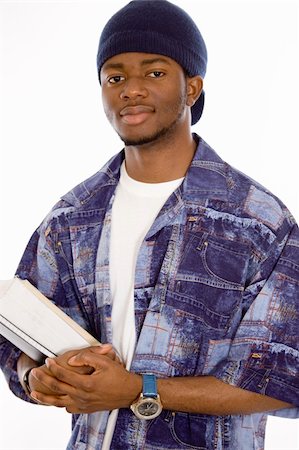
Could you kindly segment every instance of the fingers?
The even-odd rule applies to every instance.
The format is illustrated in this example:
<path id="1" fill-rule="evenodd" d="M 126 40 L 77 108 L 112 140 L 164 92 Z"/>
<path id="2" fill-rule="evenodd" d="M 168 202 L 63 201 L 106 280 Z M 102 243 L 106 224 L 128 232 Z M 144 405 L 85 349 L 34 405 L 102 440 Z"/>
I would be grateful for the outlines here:
<path id="1" fill-rule="evenodd" d="M 84 375 L 76 373 L 63 367 L 56 363 L 55 359 L 48 358 L 46 361 L 47 366 L 52 375 L 51 386 L 55 387 L 57 390 L 61 389 L 62 393 L 66 393 L 72 395 L 76 395 L 76 391 L 80 390 L 87 391 L 89 390 L 89 386 L 91 382 L 90 377 L 93 375 Z M 99 359 L 99 357 L 94 357 L 90 359 L 83 355 L 80 365 L 86 365 L 90 366 L 95 367 L 95 363 L 94 358 Z"/>
<path id="2" fill-rule="evenodd" d="M 68 360 L 73 356 L 77 354 L 79 350 L 75 350 L 77 351 L 67 352 L 57 357 L 55 357 L 55 361 L 61 366 L 69 370 L 71 370 L 77 373 L 82 374 L 88 374 L 92 373 L 94 369 L 90 367 L 86 366 L 71 366 L 68 364 Z"/>
<path id="3" fill-rule="evenodd" d="M 95 355 L 104 355 L 114 361 L 121 363 L 121 361 L 117 353 L 111 344 L 102 344 L 97 346 L 88 347 L 81 350 L 75 350 L 69 351 L 55 358 L 58 364 L 66 368 L 70 369 L 69 365 L 70 366 L 78 368 L 80 367 L 83 369 L 77 370 L 77 373 L 87 374 L 93 371 L 91 367 L 88 367 L 88 365 L 82 357 L 86 352 L 91 353 Z"/>
<path id="4" fill-rule="evenodd" d="M 32 391 L 30 395 L 34 401 L 42 405 L 47 406 L 54 406 L 62 408 L 67 406 L 66 396 L 57 397 L 51 396 L 41 393 L 37 391 Z"/>
<path id="5" fill-rule="evenodd" d="M 69 407 L 71 403 L 72 403 L 70 398 L 69 397 L 65 395 L 59 396 L 55 396 L 44 394 L 40 392 L 34 391 L 31 392 L 31 397 L 38 403 L 42 405 L 49 406 L 54 406 L 62 408 L 63 407 Z"/>
<path id="6" fill-rule="evenodd" d="M 38 391 L 46 395 L 54 395 L 56 396 L 68 394 L 73 394 L 74 388 L 58 379 L 55 379 L 51 373 L 48 374 L 45 370 L 40 370 L 37 368 L 33 368 L 30 375 L 40 383 L 35 387 L 33 383 L 33 391 Z M 43 385 L 45 388 L 44 390 Z"/>
<path id="7" fill-rule="evenodd" d="M 103 403 L 102 398 L 106 391 L 102 392 L 100 388 L 103 382 L 107 384 L 107 376 L 110 383 L 112 375 L 120 366 L 115 352 L 111 344 L 104 344 L 106 345 L 90 347 L 84 349 L 67 352 L 59 357 L 46 359 L 46 367 L 32 369 L 31 374 L 34 381 L 32 384 L 32 398 L 37 402 L 42 404 L 65 408 L 69 413 L 91 413 L 98 410 L 107 409 L 107 398 Z"/>
<path id="8" fill-rule="evenodd" d="M 115 360 L 115 353 L 113 349 L 112 351 L 112 346 L 108 345 L 104 348 L 100 347 L 91 347 L 80 352 L 76 355 L 71 357 L 68 361 L 68 364 L 72 366 L 89 366 L 95 369 L 101 368 L 104 363 L 105 357 L 110 359 Z"/>
<path id="9" fill-rule="evenodd" d="M 93 405 L 86 399 L 74 399 L 68 396 L 69 395 L 55 396 L 47 395 L 36 391 L 32 391 L 31 395 L 34 400 L 38 403 L 45 406 L 54 406 L 60 408 L 65 408 L 67 412 L 72 414 L 76 414 L 83 413 L 81 414 L 92 413 L 98 411 L 99 409 L 98 407 Z"/>
<path id="10" fill-rule="evenodd" d="M 37 367 L 33 369 L 30 371 L 28 380 L 31 391 L 37 391 L 42 392 L 45 394 L 53 394 L 53 393 L 49 387 L 52 376 L 50 372 L 46 367 L 45 365 L 43 366 Z"/>
<path id="11" fill-rule="evenodd" d="M 89 365 L 85 363 L 85 359 L 81 356 L 83 355 L 87 352 L 91 352 L 91 349 L 94 348 L 94 347 L 89 347 L 91 348 L 85 349 L 82 351 L 81 351 L 75 355 L 68 359 L 68 364 L 71 366 L 79 367 L 80 366 L 87 365 L 87 366 Z M 98 350 L 98 353 L 101 354 L 100 352 L 102 351 Z M 99 348 L 97 347 L 95 347 L 95 348 Z"/>
<path id="12" fill-rule="evenodd" d="M 116 353 L 112 345 L 110 344 L 102 344 L 101 346 L 97 346 L 91 347 L 88 349 L 91 353 L 108 356 L 109 358 L 114 360 L 116 357 Z"/>
<path id="13" fill-rule="evenodd" d="M 94 347 L 94 351 L 100 354 L 104 354 L 111 359 L 119 363 L 122 363 L 120 356 L 111 344 L 105 344 L 101 346 L 103 347 Z"/>

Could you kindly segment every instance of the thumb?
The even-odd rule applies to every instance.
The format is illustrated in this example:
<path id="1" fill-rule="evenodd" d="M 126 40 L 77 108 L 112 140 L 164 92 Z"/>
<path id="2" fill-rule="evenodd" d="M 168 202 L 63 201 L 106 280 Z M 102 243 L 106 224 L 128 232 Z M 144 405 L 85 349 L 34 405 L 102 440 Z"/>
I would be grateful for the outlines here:
<path id="1" fill-rule="evenodd" d="M 85 348 L 74 355 L 68 359 L 67 363 L 72 366 L 81 366 L 83 365 L 81 361 L 82 361 L 82 354 L 86 353 L 87 352 L 95 352 L 99 354 L 103 354 L 108 351 L 110 351 L 110 348 L 106 350 L 104 349 L 107 345 L 101 345 Z M 111 346 L 108 343 L 109 347 Z"/>
<path id="2" fill-rule="evenodd" d="M 101 355 L 104 355 L 117 362 L 121 362 L 121 360 L 120 356 L 117 351 L 112 345 L 113 344 L 101 344 L 103 345 L 90 347 L 90 351 Z"/>
<path id="3" fill-rule="evenodd" d="M 100 344 L 102 345 L 94 346 L 90 347 L 89 349 L 91 352 L 104 355 L 105 354 L 109 354 L 107 353 L 113 352 L 113 348 L 112 344 Z"/>
<path id="4" fill-rule="evenodd" d="M 85 350 L 73 356 L 68 360 L 68 364 L 71 366 L 76 366 L 74 367 L 83 366 L 88 366 L 96 369 L 102 366 L 104 362 L 102 356 L 102 355 L 96 353 L 91 351 Z"/>

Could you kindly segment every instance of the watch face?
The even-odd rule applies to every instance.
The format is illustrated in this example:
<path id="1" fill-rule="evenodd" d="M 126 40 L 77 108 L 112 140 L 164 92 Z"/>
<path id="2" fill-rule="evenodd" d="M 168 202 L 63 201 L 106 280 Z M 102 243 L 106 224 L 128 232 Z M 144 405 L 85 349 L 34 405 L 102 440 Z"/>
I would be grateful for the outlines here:
<path id="1" fill-rule="evenodd" d="M 131 409 L 134 413 L 139 419 L 150 420 L 156 418 L 161 412 L 163 408 L 158 394 L 156 398 L 150 397 L 143 397 L 143 394 L 141 394 L 140 398 L 133 403 L 130 407 Z"/>
<path id="2" fill-rule="evenodd" d="M 152 416 L 156 414 L 160 408 L 159 404 L 156 402 L 152 400 L 144 400 L 142 403 L 137 406 L 137 407 L 139 414 L 145 417 Z"/>

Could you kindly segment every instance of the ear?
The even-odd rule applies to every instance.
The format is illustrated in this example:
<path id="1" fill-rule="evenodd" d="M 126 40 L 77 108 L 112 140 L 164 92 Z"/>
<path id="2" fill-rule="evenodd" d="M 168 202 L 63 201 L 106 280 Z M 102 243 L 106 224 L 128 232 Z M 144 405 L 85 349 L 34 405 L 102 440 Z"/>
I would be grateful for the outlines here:
<path id="1" fill-rule="evenodd" d="M 187 105 L 191 107 L 192 107 L 200 96 L 203 88 L 203 79 L 199 76 L 195 76 L 193 77 L 188 77 L 186 78 L 187 84 Z"/>

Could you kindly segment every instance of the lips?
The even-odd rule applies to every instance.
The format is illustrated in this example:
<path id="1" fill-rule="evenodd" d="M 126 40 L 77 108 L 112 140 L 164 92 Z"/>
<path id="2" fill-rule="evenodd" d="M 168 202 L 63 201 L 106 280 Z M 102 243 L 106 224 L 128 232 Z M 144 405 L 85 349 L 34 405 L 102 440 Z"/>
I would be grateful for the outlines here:
<path id="1" fill-rule="evenodd" d="M 135 106 L 127 106 L 123 108 L 120 112 L 120 116 L 122 117 L 123 122 L 124 122 L 131 125 L 137 125 L 145 121 L 148 117 L 148 116 L 154 112 L 154 108 L 150 106 L 142 105 L 137 105 Z"/>

